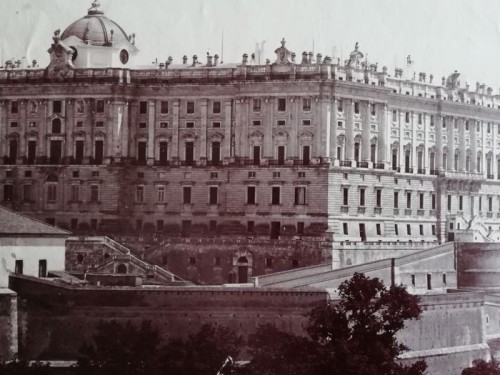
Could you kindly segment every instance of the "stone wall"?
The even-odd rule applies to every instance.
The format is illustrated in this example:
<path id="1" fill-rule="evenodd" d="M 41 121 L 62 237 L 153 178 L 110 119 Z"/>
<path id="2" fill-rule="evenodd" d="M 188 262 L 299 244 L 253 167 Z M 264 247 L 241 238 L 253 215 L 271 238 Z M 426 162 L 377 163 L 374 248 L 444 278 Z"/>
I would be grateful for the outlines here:
<path id="1" fill-rule="evenodd" d="M 13 291 L 6 289 L 0 289 L 0 361 L 9 360 L 18 352 L 18 332 L 17 299 L 16 295 Z"/>

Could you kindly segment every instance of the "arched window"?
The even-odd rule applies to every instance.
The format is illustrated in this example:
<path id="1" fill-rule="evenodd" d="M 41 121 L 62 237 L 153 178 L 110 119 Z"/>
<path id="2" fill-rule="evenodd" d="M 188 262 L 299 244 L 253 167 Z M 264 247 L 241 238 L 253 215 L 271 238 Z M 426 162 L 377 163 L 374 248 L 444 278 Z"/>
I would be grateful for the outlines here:
<path id="1" fill-rule="evenodd" d="M 61 132 L 61 120 L 58 118 L 54 118 L 52 122 L 52 133 L 55 134 L 60 134 Z"/>

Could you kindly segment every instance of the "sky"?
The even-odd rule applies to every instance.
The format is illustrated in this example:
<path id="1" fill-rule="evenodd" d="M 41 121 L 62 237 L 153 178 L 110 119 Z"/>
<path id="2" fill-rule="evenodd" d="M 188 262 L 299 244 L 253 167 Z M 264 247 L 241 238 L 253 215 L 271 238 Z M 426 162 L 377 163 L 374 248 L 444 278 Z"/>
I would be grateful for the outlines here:
<path id="1" fill-rule="evenodd" d="M 101 10 L 129 34 L 136 33 L 136 45 L 140 51 L 139 63 L 146 64 L 156 61 L 163 62 L 171 55 L 174 63 L 181 63 L 183 54 L 190 58 L 195 54 L 203 61 L 207 53 L 221 55 L 222 38 L 224 42 L 224 62 L 240 63 L 243 52 L 250 54 L 255 51 L 255 45 L 264 41 L 265 58 L 274 59 L 274 50 L 279 47 L 281 38 L 286 38 L 288 48 L 299 56 L 305 50 L 346 59 L 356 43 L 371 63 L 378 63 L 379 67 L 387 66 L 392 76 L 395 67 L 406 68 L 406 58 L 409 54 L 414 63 L 410 70 L 434 75 L 436 82 L 456 70 L 462 74 L 461 81 L 474 87 L 478 81 L 492 87 L 497 94 L 500 87 L 500 0 L 248 0 L 101 0 Z M 27 62 L 36 59 L 42 67 L 48 65 L 48 52 L 54 30 L 62 30 L 87 13 L 91 0 L 1 0 L 0 25 L 0 56 L 1 60 L 26 58 Z"/>

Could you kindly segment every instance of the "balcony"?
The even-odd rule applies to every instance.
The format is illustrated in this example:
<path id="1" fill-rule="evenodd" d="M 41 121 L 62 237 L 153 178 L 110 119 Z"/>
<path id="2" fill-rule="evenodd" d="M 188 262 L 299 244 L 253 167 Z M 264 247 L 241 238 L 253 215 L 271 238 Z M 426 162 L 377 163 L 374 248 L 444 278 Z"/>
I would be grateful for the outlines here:
<path id="1" fill-rule="evenodd" d="M 385 169 L 385 164 L 383 163 L 374 163 L 374 168 L 377 169 Z"/>
<path id="2" fill-rule="evenodd" d="M 368 168 L 368 165 L 369 163 L 365 161 L 358 161 L 357 163 L 357 167 L 362 168 Z"/>
<path id="3" fill-rule="evenodd" d="M 342 160 L 340 160 L 339 163 L 340 166 L 343 167 L 351 167 L 352 165 L 352 161 Z"/>
<path id="4" fill-rule="evenodd" d="M 285 164 L 285 160 L 283 159 L 268 159 L 268 165 L 273 166 L 284 166 Z"/>
<path id="5" fill-rule="evenodd" d="M 487 179 L 494 179 L 494 175 L 490 174 L 487 174 Z"/>
<path id="6" fill-rule="evenodd" d="M 413 168 L 409 167 L 405 167 L 405 173 L 413 173 Z"/>
<path id="7" fill-rule="evenodd" d="M 366 211 L 366 207 L 364 206 L 359 206 L 357 210 L 358 213 L 360 214 L 364 214 Z"/>
<path id="8" fill-rule="evenodd" d="M 401 168 L 399 167 L 394 167 L 393 165 L 392 170 L 393 170 L 399 173 L 400 171 L 401 173 Z"/>
<path id="9" fill-rule="evenodd" d="M 486 216 L 487 214 L 487 218 L 493 218 L 493 212 L 487 212 Z"/>
<path id="10" fill-rule="evenodd" d="M 418 209 L 417 212 L 417 216 L 424 216 L 424 210 L 422 209 Z"/>
<path id="11" fill-rule="evenodd" d="M 421 169 L 423 168 L 419 168 L 417 171 L 418 174 L 426 174 L 426 170 L 425 168 Z"/>
<path id="12" fill-rule="evenodd" d="M 405 215 L 407 216 L 411 216 L 412 212 L 412 210 L 410 209 L 405 209 Z"/>
<path id="13" fill-rule="evenodd" d="M 349 213 L 349 206 L 341 206 L 340 208 L 340 212 L 343 213 Z"/>
<path id="14" fill-rule="evenodd" d="M 445 178 L 467 179 L 474 180 L 483 180 L 485 176 L 481 173 L 473 172 L 467 172 L 455 171 L 447 170 L 443 172 Z"/>
<path id="15" fill-rule="evenodd" d="M 429 215 L 435 217 L 436 215 L 436 210 L 433 209 L 429 211 Z"/>
<path id="16" fill-rule="evenodd" d="M 397 216 L 399 215 L 399 209 L 398 208 L 394 208 L 393 213 L 396 217 Z"/>
<path id="17" fill-rule="evenodd" d="M 374 207 L 374 214 L 378 214 L 378 215 L 382 214 L 382 207 Z"/>
<path id="18" fill-rule="evenodd" d="M 439 173 L 437 169 L 431 169 L 430 172 L 431 175 L 438 175 Z"/>

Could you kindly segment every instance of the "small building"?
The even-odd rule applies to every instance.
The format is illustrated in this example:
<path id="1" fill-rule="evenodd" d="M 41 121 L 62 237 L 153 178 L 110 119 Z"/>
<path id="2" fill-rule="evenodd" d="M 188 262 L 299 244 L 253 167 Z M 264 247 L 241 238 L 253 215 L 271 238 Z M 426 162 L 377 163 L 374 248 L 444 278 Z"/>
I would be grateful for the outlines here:
<path id="1" fill-rule="evenodd" d="M 47 277 L 50 271 L 64 271 L 65 267 L 65 241 L 71 233 L 40 221 L 15 212 L 0 205 L 0 288 L 5 288 L 9 286 L 9 273 L 23 274 L 36 277 Z"/>

